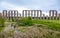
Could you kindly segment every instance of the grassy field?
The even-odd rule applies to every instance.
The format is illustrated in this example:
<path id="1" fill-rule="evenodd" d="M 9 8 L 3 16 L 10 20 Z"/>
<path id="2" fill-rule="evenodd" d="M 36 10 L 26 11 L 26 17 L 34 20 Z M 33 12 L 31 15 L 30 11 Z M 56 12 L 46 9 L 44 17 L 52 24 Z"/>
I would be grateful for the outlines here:
<path id="1" fill-rule="evenodd" d="M 27 19 L 28 18 L 23 18 L 23 19 L 16 21 L 12 21 L 8 20 L 4 22 L 8 25 L 9 23 L 13 23 L 13 26 L 16 25 L 16 29 L 15 30 L 18 32 L 16 33 L 18 35 L 15 35 L 19 37 L 20 36 L 23 38 L 60 38 L 60 20 L 39 20 L 35 19 L 37 20 L 32 20 L 31 18 Z M 14 38 L 12 37 L 16 34 L 13 34 L 14 32 L 14 30 L 13 31 L 10 35 L 9 30 L 5 35 L 7 38 L 9 37 L 11 37 Z M 5 27 L 0 27 L 0 33 L 4 28 Z M 3 25 L 4 21 L 0 21 L 0 25 Z M 5 24 L 4 23 L 4 25 L 5 25 Z M 18 26 L 17 27 L 17 25 L 18 25 Z M 12 30 L 12 29 L 11 28 L 11 30 Z M 2 36 L 2 35 L 1 34 L 1 36 Z"/>
<path id="2" fill-rule="evenodd" d="M 22 35 L 24 35 L 29 38 L 29 37 L 34 38 L 60 38 L 60 20 L 33 20 L 31 21 L 35 24 L 32 26 L 19 26 L 18 29 L 21 33 L 22 31 Z"/>
<path id="3" fill-rule="evenodd" d="M 60 32 L 60 20 L 33 20 L 33 23 L 36 24 L 41 24 L 46 25 L 50 27 L 51 27 L 51 29 L 59 30 Z"/>

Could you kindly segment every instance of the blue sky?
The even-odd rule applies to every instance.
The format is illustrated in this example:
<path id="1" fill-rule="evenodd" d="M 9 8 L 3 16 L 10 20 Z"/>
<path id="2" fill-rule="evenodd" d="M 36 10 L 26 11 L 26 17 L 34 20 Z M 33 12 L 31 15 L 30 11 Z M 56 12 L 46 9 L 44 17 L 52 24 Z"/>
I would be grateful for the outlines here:
<path id="1" fill-rule="evenodd" d="M 0 10 L 9 9 L 13 9 L 11 10 L 15 9 L 21 11 L 25 9 L 29 9 L 34 10 L 32 9 L 38 10 L 38 9 L 43 11 L 46 12 L 47 12 L 52 9 L 53 10 L 58 10 L 56 11 L 60 12 L 60 0 L 0 0 Z"/>

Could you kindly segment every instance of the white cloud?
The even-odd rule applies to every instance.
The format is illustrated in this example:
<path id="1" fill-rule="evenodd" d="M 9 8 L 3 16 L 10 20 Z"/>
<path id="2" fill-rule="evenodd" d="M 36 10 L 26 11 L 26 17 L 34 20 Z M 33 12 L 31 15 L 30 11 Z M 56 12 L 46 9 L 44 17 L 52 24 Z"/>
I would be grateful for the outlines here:
<path id="1" fill-rule="evenodd" d="M 18 10 L 20 14 L 21 12 L 22 14 L 22 10 L 28 10 L 28 8 L 22 6 L 18 6 L 13 4 L 11 4 L 7 2 L 1 2 L 1 6 L 3 9 L 12 10 Z"/>
<path id="2" fill-rule="evenodd" d="M 2 8 L 4 9 L 11 10 L 18 10 L 20 14 L 21 12 L 22 14 L 22 10 L 29 10 L 29 9 L 23 6 L 19 6 L 6 2 L 2 2 L 0 3 Z M 42 12 L 43 14 L 48 15 L 48 13 L 44 12 Z"/>

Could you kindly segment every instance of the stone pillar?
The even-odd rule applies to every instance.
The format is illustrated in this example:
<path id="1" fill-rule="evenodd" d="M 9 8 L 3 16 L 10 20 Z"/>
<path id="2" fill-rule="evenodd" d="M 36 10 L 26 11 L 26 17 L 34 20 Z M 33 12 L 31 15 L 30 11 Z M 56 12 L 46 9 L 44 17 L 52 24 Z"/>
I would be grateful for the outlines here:
<path id="1" fill-rule="evenodd" d="M 42 19 L 42 10 L 38 11 L 40 12 L 40 19 Z"/>
<path id="2" fill-rule="evenodd" d="M 18 11 L 17 10 L 13 10 L 14 14 L 14 18 L 16 19 L 17 18 L 18 20 Z"/>
<path id="3" fill-rule="evenodd" d="M 50 11 L 52 12 L 52 17 L 54 21 L 54 10 Z"/>
<path id="4" fill-rule="evenodd" d="M 50 10 L 50 12 L 52 15 L 52 17 L 53 21 L 55 16 L 53 15 L 55 15 L 55 11 L 54 10 Z M 50 16 L 51 16 L 51 15 L 50 15 Z"/>
<path id="5" fill-rule="evenodd" d="M 54 21 L 55 16 L 57 20 L 57 11 L 55 10 L 50 10 L 50 11 L 52 14 L 52 18 Z"/>
<path id="6" fill-rule="evenodd" d="M 49 18 L 51 21 L 51 9 L 49 12 Z"/>
<path id="7" fill-rule="evenodd" d="M 4 19 L 4 10 L 2 15 L 3 17 Z"/>
<path id="8" fill-rule="evenodd" d="M 3 18 L 7 19 L 7 10 L 3 10 Z"/>
<path id="9" fill-rule="evenodd" d="M 13 10 L 14 15 L 14 19 L 18 20 L 18 11 L 17 10 Z"/>
<path id="10" fill-rule="evenodd" d="M 12 11 L 8 11 L 8 18 L 10 21 L 10 12 Z"/>
<path id="11" fill-rule="evenodd" d="M 13 19 L 13 11 L 11 11 L 11 19 Z"/>
<path id="12" fill-rule="evenodd" d="M 30 10 L 28 10 L 28 17 L 30 17 Z"/>
<path id="13" fill-rule="evenodd" d="M 0 13 L 0 18 L 2 18 L 2 13 Z"/>
<path id="14" fill-rule="evenodd" d="M 26 10 L 23 10 L 22 13 L 22 17 L 24 17 L 24 11 Z"/>
<path id="15" fill-rule="evenodd" d="M 33 19 L 33 10 L 31 10 L 31 16 Z"/>
<path id="16" fill-rule="evenodd" d="M 21 15 L 20 13 L 20 17 L 21 19 Z"/>
<path id="17" fill-rule="evenodd" d="M 60 13 L 58 17 L 59 19 L 60 21 Z"/>
<path id="18" fill-rule="evenodd" d="M 56 21 L 58 17 L 57 16 L 57 11 L 55 9 L 55 13 Z"/>
<path id="19" fill-rule="evenodd" d="M 43 20 L 45 20 L 45 14 L 43 14 Z"/>
<path id="20" fill-rule="evenodd" d="M 34 19 L 36 19 L 36 10 L 34 10 Z"/>
<path id="21" fill-rule="evenodd" d="M 25 17 L 27 17 L 27 10 L 25 10 Z"/>
<path id="22" fill-rule="evenodd" d="M 17 19 L 19 19 L 18 15 L 18 11 L 16 11 L 17 15 Z"/>
<path id="23" fill-rule="evenodd" d="M 7 19 L 7 10 L 5 13 L 5 19 Z"/>
<path id="24" fill-rule="evenodd" d="M 8 19 L 11 19 L 15 17 L 13 17 L 14 13 L 13 15 L 14 10 L 9 10 L 8 15 Z"/>
<path id="25" fill-rule="evenodd" d="M 46 20 L 48 20 L 48 15 L 46 15 Z"/>
<path id="26" fill-rule="evenodd" d="M 13 10 L 14 14 L 14 18 L 16 19 L 16 10 Z"/>
<path id="27" fill-rule="evenodd" d="M 39 19 L 39 10 L 37 10 L 37 19 Z"/>

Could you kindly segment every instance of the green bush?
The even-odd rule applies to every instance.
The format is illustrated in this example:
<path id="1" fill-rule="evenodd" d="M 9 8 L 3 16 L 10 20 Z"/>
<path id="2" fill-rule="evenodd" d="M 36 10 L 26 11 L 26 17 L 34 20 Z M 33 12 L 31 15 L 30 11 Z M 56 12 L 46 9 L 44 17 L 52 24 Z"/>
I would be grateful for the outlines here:
<path id="1" fill-rule="evenodd" d="M 4 24 L 5 20 L 2 18 L 0 18 L 0 33 L 4 28 Z"/>
<path id="2" fill-rule="evenodd" d="M 23 26 L 29 26 L 33 25 L 32 18 L 30 17 L 26 17 L 28 18 L 22 18 L 19 20 L 17 21 L 19 22 L 17 22 L 20 27 L 20 25 Z"/>
<path id="3" fill-rule="evenodd" d="M 0 18 L 0 27 L 3 27 L 4 25 L 5 20 L 2 18 Z"/>

